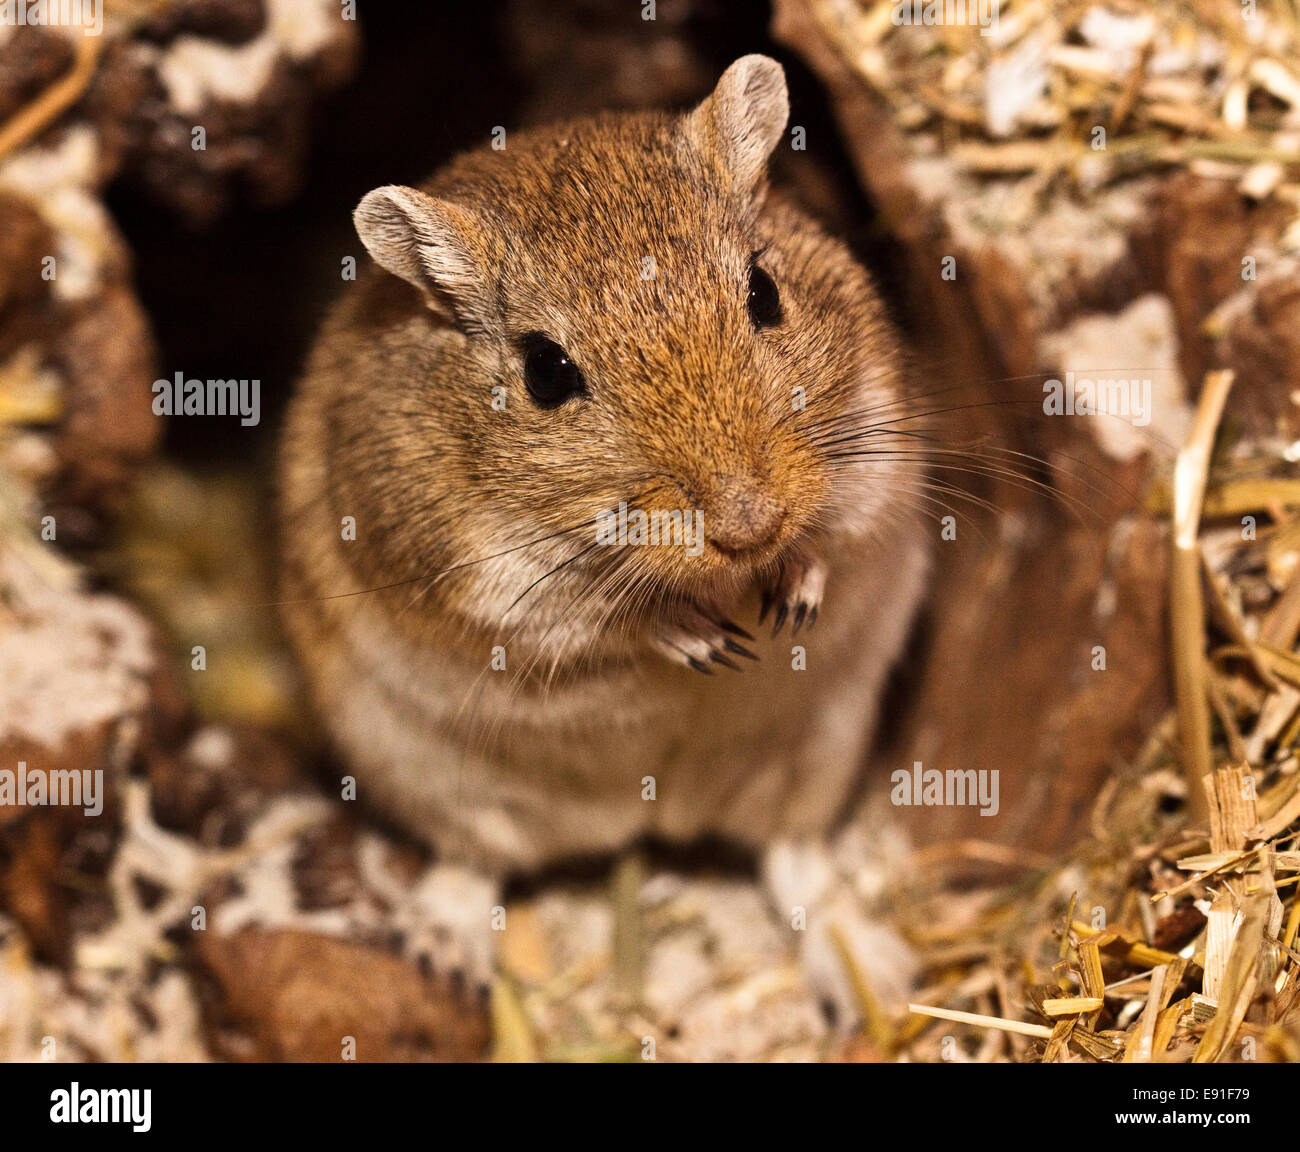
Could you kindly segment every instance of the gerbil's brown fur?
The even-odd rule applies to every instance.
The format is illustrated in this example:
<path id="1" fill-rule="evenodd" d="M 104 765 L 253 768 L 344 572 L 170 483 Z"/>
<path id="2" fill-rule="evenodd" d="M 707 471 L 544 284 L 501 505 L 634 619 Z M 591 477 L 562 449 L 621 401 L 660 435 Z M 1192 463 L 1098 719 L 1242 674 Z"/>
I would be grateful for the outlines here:
<path id="1" fill-rule="evenodd" d="M 504 151 L 483 150 L 458 158 L 421 189 L 377 189 L 357 209 L 358 228 L 377 261 L 329 316 L 290 413 L 282 474 L 287 620 L 325 723 L 355 769 L 361 792 L 451 858 L 498 876 L 572 854 L 614 849 L 648 830 L 679 840 L 714 832 L 756 845 L 821 837 L 841 809 L 864 760 L 883 679 L 901 647 L 926 575 L 924 532 L 907 510 L 910 466 L 887 454 L 840 458 L 827 431 L 854 431 L 868 416 L 903 415 L 899 348 L 868 278 L 840 244 L 765 187 L 764 164 L 783 133 L 788 109 L 780 66 L 759 56 L 736 62 L 695 113 L 605 116 L 509 136 Z M 681 547 L 594 547 L 597 513 L 620 505 L 649 510 L 702 509 L 706 545 L 698 556 Z M 587 394 L 546 410 L 529 400 L 519 339 L 540 332 L 565 350 L 585 376 Z M 792 645 L 765 644 L 740 675 L 722 666 L 739 647 L 729 617 L 751 623 L 764 596 L 779 615 L 819 620 Z M 780 291 L 781 321 L 757 331 L 746 307 L 751 262 L 756 258 Z"/>

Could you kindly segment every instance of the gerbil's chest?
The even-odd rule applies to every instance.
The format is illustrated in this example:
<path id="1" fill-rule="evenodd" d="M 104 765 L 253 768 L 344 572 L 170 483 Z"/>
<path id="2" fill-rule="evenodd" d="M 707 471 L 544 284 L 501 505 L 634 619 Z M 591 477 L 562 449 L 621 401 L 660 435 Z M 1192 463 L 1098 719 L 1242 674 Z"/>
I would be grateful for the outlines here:
<path id="1" fill-rule="evenodd" d="M 503 828 L 494 850 L 524 862 L 613 847 L 647 830 L 681 841 L 710 832 L 756 843 L 794 832 L 815 836 L 833 820 L 863 765 L 883 681 L 905 639 L 927 566 L 923 548 L 896 541 L 888 571 L 870 563 L 868 555 L 836 566 L 815 628 L 754 644 L 760 661 L 707 676 L 650 659 L 630 671 L 568 683 L 560 675 L 547 690 L 520 692 L 506 667 L 497 673 L 465 659 L 464 651 L 420 652 L 374 664 L 372 677 L 354 686 L 369 704 L 354 711 L 369 722 L 353 738 L 400 780 L 401 819 L 411 822 L 467 824 Z M 750 624 L 757 613 L 757 592 L 739 607 Z M 383 749 L 376 748 L 376 709 L 384 717 Z"/>

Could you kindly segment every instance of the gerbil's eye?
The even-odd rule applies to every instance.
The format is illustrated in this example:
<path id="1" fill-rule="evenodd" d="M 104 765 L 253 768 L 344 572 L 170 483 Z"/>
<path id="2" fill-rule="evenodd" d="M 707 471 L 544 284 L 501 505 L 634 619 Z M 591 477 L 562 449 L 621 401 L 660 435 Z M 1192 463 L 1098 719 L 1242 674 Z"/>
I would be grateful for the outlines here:
<path id="1" fill-rule="evenodd" d="M 540 333 L 532 332 L 522 338 L 526 386 L 533 400 L 544 409 L 556 407 L 572 397 L 586 391 L 584 376 L 576 365 L 559 345 Z"/>
<path id="2" fill-rule="evenodd" d="M 756 329 L 771 327 L 779 324 L 782 318 L 782 310 L 778 290 L 770 276 L 756 263 L 751 263 L 748 296 L 748 308 L 751 319 Z"/>

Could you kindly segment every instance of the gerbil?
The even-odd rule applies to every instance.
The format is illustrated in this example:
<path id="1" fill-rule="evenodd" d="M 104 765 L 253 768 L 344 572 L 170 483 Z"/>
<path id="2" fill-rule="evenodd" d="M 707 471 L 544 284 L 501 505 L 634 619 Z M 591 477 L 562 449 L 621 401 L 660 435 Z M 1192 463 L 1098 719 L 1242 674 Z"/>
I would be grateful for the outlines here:
<path id="1" fill-rule="evenodd" d="M 354 213 L 357 230 L 377 265 L 350 287 L 327 321 L 290 411 L 281 478 L 288 625 L 321 714 L 366 797 L 438 850 L 456 961 L 481 978 L 489 963 L 489 917 L 500 879 L 572 855 L 614 851 L 646 833 L 684 842 L 711 833 L 769 850 L 779 901 L 816 910 L 828 901 L 815 853 L 861 774 L 884 680 L 902 647 L 927 574 L 926 531 L 908 494 L 919 479 L 915 457 L 872 451 L 863 426 L 905 413 L 900 346 L 865 271 L 798 208 L 768 191 L 765 168 L 789 118 L 784 72 L 771 58 L 738 59 L 694 112 L 605 115 L 509 136 L 504 150 L 483 149 L 455 159 L 419 190 L 392 186 L 369 192 Z M 703 548 L 599 544 L 596 517 L 623 503 L 630 509 L 702 512 Z M 751 642 L 736 621 L 753 623 L 766 605 L 778 629 L 804 627 L 793 643 Z"/>

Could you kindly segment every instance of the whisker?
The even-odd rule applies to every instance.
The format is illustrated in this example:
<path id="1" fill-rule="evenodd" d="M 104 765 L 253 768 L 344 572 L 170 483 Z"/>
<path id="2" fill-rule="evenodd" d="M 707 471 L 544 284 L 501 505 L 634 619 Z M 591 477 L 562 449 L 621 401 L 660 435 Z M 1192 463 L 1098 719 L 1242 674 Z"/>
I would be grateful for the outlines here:
<path id="1" fill-rule="evenodd" d="M 877 422 L 876 427 L 881 427 L 912 420 L 988 408 L 1012 408 L 1017 406 L 1030 405 L 1034 406 L 1038 415 L 1049 418 L 1041 409 L 1041 400 L 1000 399 L 964 405 L 955 405 L 946 408 L 920 411 Z M 1164 449 L 1171 457 L 1176 454 L 1176 447 L 1162 437 L 1144 430 L 1143 436 Z M 1119 421 L 1131 429 L 1138 428 L 1119 415 L 1110 413 L 1099 413 L 1097 415 Z M 1012 415 L 1026 416 L 1026 413 L 1012 413 Z"/>
<path id="2" fill-rule="evenodd" d="M 510 604 L 502 615 L 502 620 L 535 588 L 544 581 L 583 557 L 596 548 L 601 546 L 599 540 L 584 548 L 574 555 L 565 559 L 529 584 L 521 594 Z"/>
<path id="3" fill-rule="evenodd" d="M 856 460 L 868 458 L 899 461 L 913 455 L 927 461 L 928 468 L 1002 479 L 1017 490 L 1045 495 L 1058 501 L 1082 520 L 1086 515 L 1097 519 L 1098 514 L 1079 497 L 1060 491 L 1044 481 L 1012 470 L 976 460 L 963 465 L 933 459 L 930 453 L 918 450 L 911 453 L 903 449 L 880 449 L 842 452 L 831 454 L 829 458 L 837 460 Z M 937 450 L 942 453 L 952 450 Z"/>
<path id="4" fill-rule="evenodd" d="M 351 592 L 267 602 L 257 606 L 268 607 L 302 603 L 311 603 L 348 598 L 389 590 L 426 581 L 436 581 L 450 574 L 512 554 L 526 548 L 535 546 L 585 528 L 591 522 L 588 520 L 486 556 L 462 562 L 434 572 Z"/>

